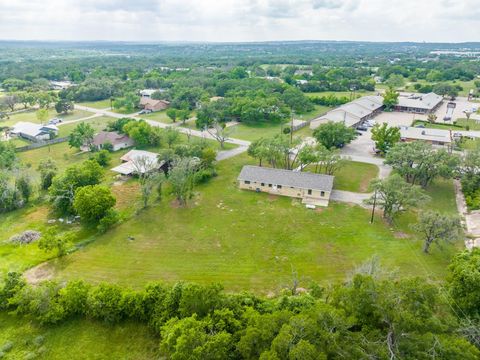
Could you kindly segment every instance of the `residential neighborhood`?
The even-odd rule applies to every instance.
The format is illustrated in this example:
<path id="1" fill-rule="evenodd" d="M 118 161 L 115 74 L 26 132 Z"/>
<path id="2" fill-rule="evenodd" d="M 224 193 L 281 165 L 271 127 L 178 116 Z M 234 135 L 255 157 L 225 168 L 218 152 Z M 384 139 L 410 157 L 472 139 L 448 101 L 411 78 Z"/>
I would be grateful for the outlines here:
<path id="1" fill-rule="evenodd" d="M 435 2 L 281 1 L 194 2 L 189 0 L 65 2 L 21 0 L 0 4 L 0 359 L 133 359 L 211 360 L 480 359 L 480 43 L 474 30 L 480 25 L 472 1 Z"/>

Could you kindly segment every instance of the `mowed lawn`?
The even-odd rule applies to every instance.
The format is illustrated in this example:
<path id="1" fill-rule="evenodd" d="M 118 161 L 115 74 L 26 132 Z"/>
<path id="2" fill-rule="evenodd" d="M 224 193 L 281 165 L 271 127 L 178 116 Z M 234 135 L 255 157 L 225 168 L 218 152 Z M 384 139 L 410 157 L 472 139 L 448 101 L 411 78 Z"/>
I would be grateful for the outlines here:
<path id="1" fill-rule="evenodd" d="M 106 99 L 104 100 L 88 102 L 81 102 L 76 105 L 91 107 L 91 108 L 100 109 L 110 109 L 110 105 L 111 105 L 110 99 Z"/>
<path id="2" fill-rule="evenodd" d="M 365 163 L 346 160 L 343 163 L 342 167 L 337 170 L 334 175 L 335 176 L 334 183 L 334 189 L 355 192 L 365 193 L 369 191 L 369 183 L 378 176 L 379 169 L 376 165 Z M 316 173 L 315 165 L 308 165 L 304 171 Z"/>
<path id="3" fill-rule="evenodd" d="M 94 128 L 96 132 L 98 132 L 105 129 L 108 123 L 116 119 L 111 117 L 105 116 L 100 116 L 96 117 L 90 119 L 71 123 L 64 124 L 59 126 L 59 131 L 58 136 L 61 137 L 68 136 L 73 130 L 78 125 L 83 122 L 90 124 Z"/>
<path id="4" fill-rule="evenodd" d="M 36 110 L 27 110 L 29 111 L 20 112 L 9 116 L 9 119 L 2 121 L 2 126 L 12 126 L 18 122 L 22 121 L 23 122 L 41 123 L 41 121 L 37 119 Z M 66 114 L 59 114 L 53 109 L 49 109 L 47 121 L 53 118 L 59 118 L 65 121 L 75 120 L 93 115 L 92 113 L 87 111 L 81 110 L 74 110 L 73 112 Z"/>
<path id="5" fill-rule="evenodd" d="M 373 225 L 369 224 L 370 211 L 357 206 L 332 202 L 328 208 L 308 210 L 297 200 L 240 190 L 236 188 L 236 178 L 242 166 L 253 161 L 244 154 L 219 163 L 218 176 L 209 183 L 197 188 L 198 193 L 186 208 L 178 208 L 170 197 L 97 238 L 95 242 L 61 260 L 51 262 L 50 269 L 59 280 L 82 278 L 93 282 L 108 281 L 139 287 L 151 281 L 175 282 L 182 280 L 203 283 L 220 282 L 229 290 L 250 290 L 262 293 L 275 292 L 292 283 L 292 271 L 297 271 L 301 287 L 313 280 L 322 283 L 343 279 L 358 266 L 376 254 L 387 269 L 397 269 L 401 275 L 417 275 L 436 280 L 445 275 L 446 266 L 455 248 L 448 247 L 442 251 L 435 247 L 429 256 L 421 252 L 421 241 L 415 238 L 408 225 L 415 219 L 414 214 L 405 214 L 398 222 L 398 227 L 386 225 L 379 216 Z M 443 189 L 439 196 L 453 198 L 453 187 Z"/>
<path id="6" fill-rule="evenodd" d="M 0 348 L 7 344 L 11 344 L 11 348 L 3 354 L 2 359 L 46 359 L 50 360 L 71 359 L 98 359 L 146 360 L 157 358 L 158 340 L 148 327 L 141 324 L 126 322 L 115 325 L 110 325 L 99 322 L 87 320 L 69 320 L 58 325 L 48 326 L 42 326 L 37 323 L 22 317 L 0 313 Z"/>

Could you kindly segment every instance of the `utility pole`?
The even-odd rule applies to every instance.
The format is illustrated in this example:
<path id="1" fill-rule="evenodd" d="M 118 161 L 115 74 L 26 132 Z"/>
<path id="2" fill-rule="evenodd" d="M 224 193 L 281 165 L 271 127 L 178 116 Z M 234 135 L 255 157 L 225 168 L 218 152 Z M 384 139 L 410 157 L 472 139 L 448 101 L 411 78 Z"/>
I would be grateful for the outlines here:
<path id="1" fill-rule="evenodd" d="M 291 118 L 290 135 L 290 145 L 292 145 L 293 141 L 293 125 L 294 115 L 294 111 L 292 108 L 291 115 L 292 115 Z"/>
<path id="2" fill-rule="evenodd" d="M 375 189 L 374 195 L 374 199 L 373 206 L 372 210 L 370 223 L 373 224 L 374 220 L 374 216 L 376 204 L 377 194 L 377 190 Z"/>

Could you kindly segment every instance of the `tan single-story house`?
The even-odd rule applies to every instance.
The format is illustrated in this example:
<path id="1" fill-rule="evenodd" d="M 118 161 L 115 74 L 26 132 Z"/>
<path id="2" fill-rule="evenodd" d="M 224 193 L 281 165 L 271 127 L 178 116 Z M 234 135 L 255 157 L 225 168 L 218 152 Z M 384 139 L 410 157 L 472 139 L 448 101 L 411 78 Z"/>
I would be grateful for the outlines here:
<path id="1" fill-rule="evenodd" d="M 135 142 L 129 137 L 125 134 L 121 134 L 114 131 L 110 132 L 102 131 L 95 136 L 91 145 L 92 146 L 98 149 L 102 148 L 105 143 L 111 143 L 113 151 L 116 151 L 133 146 Z M 86 145 L 81 146 L 81 150 L 86 151 L 90 151 L 90 146 Z"/>
<path id="2" fill-rule="evenodd" d="M 170 102 L 166 100 L 158 100 L 147 97 L 142 96 L 140 100 L 140 106 L 142 109 L 152 111 L 152 112 L 159 111 L 163 110 L 169 107 Z"/>
<path id="3" fill-rule="evenodd" d="M 34 142 L 39 141 L 49 140 L 56 136 L 59 130 L 57 126 L 51 124 L 49 125 L 44 125 L 28 122 L 19 122 L 14 125 L 10 131 L 10 134 L 18 136 Z"/>
<path id="4" fill-rule="evenodd" d="M 242 169 L 237 179 L 239 188 L 259 192 L 266 192 L 271 194 L 285 196 L 302 199 L 302 203 L 308 206 L 328 206 L 331 193 L 333 188 L 334 176 L 304 172 L 298 172 L 290 170 L 278 169 L 246 165 Z"/>
<path id="5" fill-rule="evenodd" d="M 451 131 L 447 130 L 439 129 L 427 128 L 409 127 L 401 126 L 400 131 L 401 141 L 407 142 L 416 141 L 423 141 L 435 145 L 443 146 L 452 144 L 454 136 Z"/>

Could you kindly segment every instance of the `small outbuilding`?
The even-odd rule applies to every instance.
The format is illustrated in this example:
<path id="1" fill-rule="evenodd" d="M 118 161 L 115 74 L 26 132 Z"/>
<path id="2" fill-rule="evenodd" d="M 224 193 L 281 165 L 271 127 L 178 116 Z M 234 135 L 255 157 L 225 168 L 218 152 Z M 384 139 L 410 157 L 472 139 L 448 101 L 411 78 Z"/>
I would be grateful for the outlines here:
<path id="1" fill-rule="evenodd" d="M 334 176 L 304 172 L 300 172 L 289 170 L 246 165 L 242 169 L 237 179 L 239 188 L 259 192 L 266 192 L 271 194 L 285 196 L 302 199 L 302 203 L 308 206 L 328 206 L 331 193 L 333 188 Z"/>

